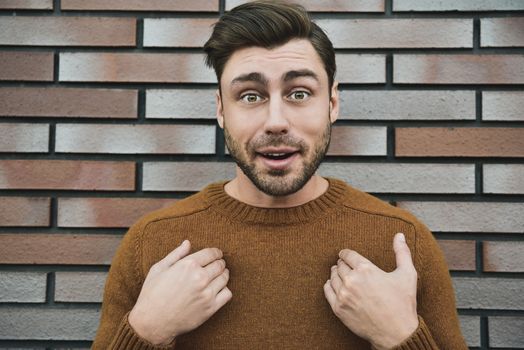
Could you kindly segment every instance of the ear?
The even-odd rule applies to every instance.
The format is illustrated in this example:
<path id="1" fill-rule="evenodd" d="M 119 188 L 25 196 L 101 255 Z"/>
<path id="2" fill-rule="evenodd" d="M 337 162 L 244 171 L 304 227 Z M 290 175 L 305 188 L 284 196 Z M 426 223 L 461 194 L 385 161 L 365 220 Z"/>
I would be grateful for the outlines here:
<path id="1" fill-rule="evenodd" d="M 332 124 L 338 119 L 339 111 L 339 101 L 338 86 L 338 82 L 334 81 L 332 88 L 330 102 L 330 120 Z"/>
<path id="2" fill-rule="evenodd" d="M 216 100 L 216 115 L 218 123 L 221 129 L 222 127 L 223 129 L 224 123 L 223 106 L 219 89 L 217 89 L 215 94 Z"/>

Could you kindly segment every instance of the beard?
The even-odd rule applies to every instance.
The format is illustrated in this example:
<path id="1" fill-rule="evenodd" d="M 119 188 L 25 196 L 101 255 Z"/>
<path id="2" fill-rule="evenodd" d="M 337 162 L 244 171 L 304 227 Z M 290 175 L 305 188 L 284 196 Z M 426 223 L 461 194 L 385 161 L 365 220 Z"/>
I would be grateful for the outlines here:
<path id="1" fill-rule="evenodd" d="M 281 135 L 265 135 L 249 141 L 243 145 L 240 144 L 232 137 L 224 122 L 224 131 L 225 141 L 231 156 L 242 171 L 259 190 L 268 195 L 278 197 L 289 195 L 299 191 L 309 181 L 316 171 L 326 154 L 329 147 L 331 136 L 331 123 L 328 121 L 321 135 L 316 140 L 314 144 L 310 146 L 304 140 L 296 138 L 287 134 Z M 288 146 L 298 150 L 298 152 L 302 159 L 299 171 L 296 175 L 291 174 L 293 169 L 261 169 L 256 166 L 255 158 L 260 155 L 255 150 L 269 146 L 277 147 L 282 146 Z"/>

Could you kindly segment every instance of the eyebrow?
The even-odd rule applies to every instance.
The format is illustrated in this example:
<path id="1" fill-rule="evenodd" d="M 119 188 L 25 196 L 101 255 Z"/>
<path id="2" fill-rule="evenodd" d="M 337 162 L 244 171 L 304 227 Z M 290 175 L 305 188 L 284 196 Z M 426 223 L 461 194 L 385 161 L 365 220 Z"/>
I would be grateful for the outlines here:
<path id="1" fill-rule="evenodd" d="M 312 78 L 318 82 L 319 82 L 319 79 L 316 73 L 308 69 L 304 69 L 300 70 L 294 70 L 286 72 L 281 79 L 285 82 L 298 78 L 303 77 L 308 77 Z"/>
<path id="2" fill-rule="evenodd" d="M 262 85 L 267 86 L 269 82 L 267 78 L 262 74 L 258 72 L 253 72 L 249 73 L 240 75 L 232 80 L 230 85 L 233 86 L 240 83 L 247 82 L 253 82 L 258 83 Z M 287 72 L 282 75 L 282 81 L 286 82 L 302 77 L 307 77 L 312 78 L 318 82 L 319 82 L 318 75 L 312 71 L 308 69 L 303 69 L 299 70 L 292 70 Z"/>
<path id="3" fill-rule="evenodd" d="M 231 86 L 244 82 L 255 82 L 263 85 L 266 86 L 268 85 L 268 80 L 261 73 L 255 72 L 251 72 L 253 73 L 243 74 L 235 78 L 231 81 Z"/>

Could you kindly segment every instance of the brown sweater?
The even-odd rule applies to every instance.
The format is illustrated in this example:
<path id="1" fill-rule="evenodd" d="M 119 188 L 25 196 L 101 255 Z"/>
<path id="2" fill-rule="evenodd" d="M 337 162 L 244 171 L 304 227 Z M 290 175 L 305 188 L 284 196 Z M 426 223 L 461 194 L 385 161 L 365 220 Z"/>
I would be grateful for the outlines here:
<path id="1" fill-rule="evenodd" d="M 352 333 L 333 313 L 324 295 L 323 285 L 330 275 L 330 267 L 337 262 L 339 251 L 345 247 L 355 250 L 389 273 L 396 268 L 392 242 L 396 232 L 405 233 L 418 275 L 418 309 L 420 326 L 405 343 L 396 349 L 408 350 L 424 349 L 461 350 L 467 348 L 460 331 L 451 282 L 447 266 L 438 245 L 427 228 L 408 213 L 334 179 L 329 179 L 329 190 L 316 199 L 298 207 L 274 209 L 252 207 L 236 200 L 225 193 L 223 183 L 210 185 L 202 191 L 171 206 L 145 216 L 132 226 L 124 238 L 114 258 L 106 284 L 100 326 L 94 343 L 93 349 L 256 349 L 370 349 L 370 344 Z M 207 247 L 217 247 L 222 250 L 230 273 L 229 287 L 233 295 L 232 300 L 198 328 L 177 338 L 169 347 L 155 347 L 137 336 L 127 322 L 127 314 L 134 306 L 149 268 L 181 243 L 185 238 L 190 240 L 194 251 Z"/>

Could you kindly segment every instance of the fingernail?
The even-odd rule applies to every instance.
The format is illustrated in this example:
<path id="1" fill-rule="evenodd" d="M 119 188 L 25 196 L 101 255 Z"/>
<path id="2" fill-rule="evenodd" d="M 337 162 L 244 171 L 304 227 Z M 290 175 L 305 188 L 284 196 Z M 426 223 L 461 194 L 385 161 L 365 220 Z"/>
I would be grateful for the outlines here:
<path id="1" fill-rule="evenodd" d="M 400 233 L 400 240 L 405 243 L 406 241 L 405 237 L 403 233 Z"/>

